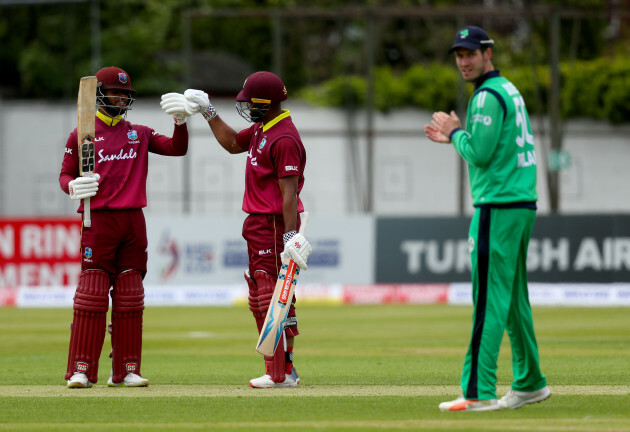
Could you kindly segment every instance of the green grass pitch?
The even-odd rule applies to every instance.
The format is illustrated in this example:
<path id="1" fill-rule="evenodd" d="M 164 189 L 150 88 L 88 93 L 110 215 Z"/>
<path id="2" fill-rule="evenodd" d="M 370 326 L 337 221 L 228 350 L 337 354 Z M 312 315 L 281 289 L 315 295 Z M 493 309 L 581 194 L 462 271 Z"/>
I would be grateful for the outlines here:
<path id="1" fill-rule="evenodd" d="M 542 367 L 554 395 L 547 401 L 513 410 L 478 413 L 440 413 L 438 403 L 458 397 L 460 372 L 470 333 L 472 308 L 462 306 L 416 305 L 343 306 L 298 304 L 301 334 L 296 340 L 295 363 L 302 381 L 297 389 L 260 390 L 248 388 L 248 380 L 264 373 L 263 358 L 254 350 L 257 339 L 254 322 L 247 307 L 146 308 L 144 324 L 143 375 L 151 380 L 149 388 L 107 388 L 106 383 L 110 370 L 108 337 L 102 353 L 98 384 L 90 389 L 66 389 L 64 378 L 72 309 L 0 309 L 0 431 L 113 431 L 248 430 L 341 431 L 427 430 L 440 431 L 630 431 L 630 309 L 621 308 L 534 307 L 534 314 Z M 503 342 L 498 371 L 499 397 L 507 391 L 511 380 L 510 347 L 507 335 Z"/>

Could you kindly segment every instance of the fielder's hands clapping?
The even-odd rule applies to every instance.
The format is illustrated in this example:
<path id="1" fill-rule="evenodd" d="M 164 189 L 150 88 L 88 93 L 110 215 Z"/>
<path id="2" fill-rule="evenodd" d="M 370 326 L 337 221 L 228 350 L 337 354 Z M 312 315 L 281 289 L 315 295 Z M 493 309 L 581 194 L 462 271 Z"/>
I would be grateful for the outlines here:
<path id="1" fill-rule="evenodd" d="M 73 200 L 79 200 L 95 196 L 98 190 L 100 176 L 97 172 L 92 176 L 82 176 L 75 179 L 69 182 L 68 185 L 70 198 Z"/>
<path id="2" fill-rule="evenodd" d="M 305 270 L 308 268 L 306 262 L 312 251 L 312 247 L 302 234 L 293 232 L 284 234 L 286 239 L 287 234 L 291 235 L 289 239 L 285 243 L 284 251 L 280 255 L 282 259 L 292 259 L 297 264 L 299 268 Z"/>
<path id="3" fill-rule="evenodd" d="M 424 127 L 426 136 L 432 141 L 440 143 L 451 143 L 450 134 L 457 128 L 461 128 L 460 120 L 454 111 L 451 111 L 450 115 L 442 111 L 436 112 L 432 115 L 432 122 Z"/>

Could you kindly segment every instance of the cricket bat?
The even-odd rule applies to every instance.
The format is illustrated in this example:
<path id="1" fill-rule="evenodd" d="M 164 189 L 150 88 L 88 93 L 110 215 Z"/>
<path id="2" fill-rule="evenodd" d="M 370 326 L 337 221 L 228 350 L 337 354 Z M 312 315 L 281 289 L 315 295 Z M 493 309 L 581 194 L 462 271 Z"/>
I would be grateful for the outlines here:
<path id="1" fill-rule="evenodd" d="M 277 281 L 268 311 L 260 333 L 256 348 L 258 352 L 266 356 L 273 356 L 280 340 L 283 337 L 284 327 L 292 300 L 300 271 L 299 268 L 293 260 L 289 259 L 283 259 Z M 304 233 L 309 215 L 309 212 L 303 212 L 301 220 L 300 233 Z"/>
<path id="2" fill-rule="evenodd" d="M 81 77 L 78 95 L 77 108 L 77 125 L 78 151 L 80 174 L 82 176 L 90 176 L 94 174 L 95 158 L 94 140 L 95 132 L 95 118 L 96 96 L 97 78 L 94 76 Z M 90 197 L 84 199 L 84 205 L 83 224 L 86 228 L 91 226 L 90 205 Z"/>

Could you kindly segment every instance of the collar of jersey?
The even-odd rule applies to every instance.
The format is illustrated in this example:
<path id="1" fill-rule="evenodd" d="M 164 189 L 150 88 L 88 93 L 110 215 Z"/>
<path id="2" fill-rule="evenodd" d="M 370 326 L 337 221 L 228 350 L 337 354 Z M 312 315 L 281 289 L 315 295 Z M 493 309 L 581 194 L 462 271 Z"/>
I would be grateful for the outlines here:
<path id="1" fill-rule="evenodd" d="M 283 109 L 281 114 L 266 124 L 262 124 L 261 127 L 264 133 L 280 121 L 290 116 L 290 111 L 288 110 Z"/>
<path id="2" fill-rule="evenodd" d="M 114 126 L 119 123 L 122 119 L 122 115 L 117 116 L 112 118 L 104 114 L 100 111 L 97 111 L 96 116 L 109 126 Z"/>
<path id="3" fill-rule="evenodd" d="M 488 72 L 479 78 L 475 83 L 475 89 L 476 89 L 482 86 L 482 85 L 486 80 L 500 76 L 500 72 L 497 68 L 493 70 Z"/>

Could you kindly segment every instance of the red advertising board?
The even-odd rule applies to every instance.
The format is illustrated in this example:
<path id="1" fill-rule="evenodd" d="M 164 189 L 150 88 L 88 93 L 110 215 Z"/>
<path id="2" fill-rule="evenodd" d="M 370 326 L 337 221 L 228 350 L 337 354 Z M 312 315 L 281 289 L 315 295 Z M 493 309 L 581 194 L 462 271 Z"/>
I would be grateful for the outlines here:
<path id="1" fill-rule="evenodd" d="M 8 291 L 21 286 L 76 286 L 80 272 L 80 241 L 81 229 L 80 218 L 64 218 L 0 219 L 0 289 Z"/>

